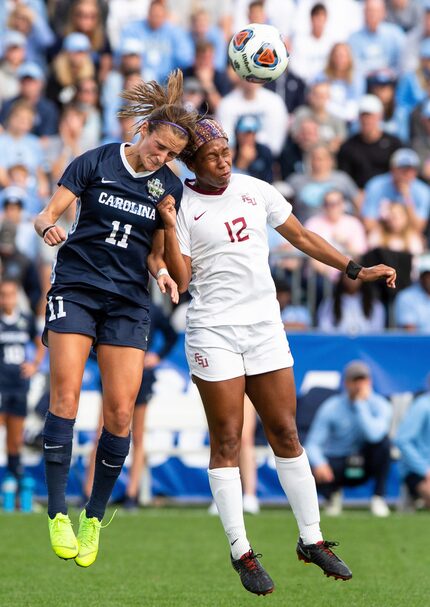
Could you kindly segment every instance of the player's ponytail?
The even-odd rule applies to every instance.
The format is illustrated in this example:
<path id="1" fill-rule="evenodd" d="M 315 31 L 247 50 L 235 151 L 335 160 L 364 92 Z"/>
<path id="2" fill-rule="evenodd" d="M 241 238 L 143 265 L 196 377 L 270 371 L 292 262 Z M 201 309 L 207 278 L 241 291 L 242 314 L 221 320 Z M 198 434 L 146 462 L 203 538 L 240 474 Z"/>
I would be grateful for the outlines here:
<path id="1" fill-rule="evenodd" d="M 149 123 L 149 132 L 155 130 L 161 125 L 166 125 L 174 129 L 176 134 L 189 140 L 199 117 L 196 111 L 188 111 L 182 106 L 183 84 L 183 74 L 179 69 L 170 73 L 166 86 L 161 86 L 157 81 L 141 82 L 132 88 L 121 93 L 121 97 L 128 102 L 118 113 L 118 117 L 131 117 L 140 118 L 135 125 L 135 133 L 138 133 L 144 121 Z"/>

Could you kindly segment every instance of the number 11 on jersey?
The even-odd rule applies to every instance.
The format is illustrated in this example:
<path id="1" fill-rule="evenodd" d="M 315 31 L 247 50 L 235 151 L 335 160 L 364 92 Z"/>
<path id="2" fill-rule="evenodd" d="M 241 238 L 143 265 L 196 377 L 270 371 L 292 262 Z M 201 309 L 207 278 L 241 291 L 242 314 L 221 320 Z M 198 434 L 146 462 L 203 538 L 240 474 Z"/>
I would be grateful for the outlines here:
<path id="1" fill-rule="evenodd" d="M 117 239 L 116 237 L 121 225 L 119 221 L 112 221 L 113 228 L 110 236 L 105 239 L 107 243 L 118 246 L 122 248 L 128 248 L 128 237 L 131 233 L 132 225 L 130 224 L 124 224 L 124 229 L 123 227 L 124 232 L 122 236 L 121 240 Z"/>

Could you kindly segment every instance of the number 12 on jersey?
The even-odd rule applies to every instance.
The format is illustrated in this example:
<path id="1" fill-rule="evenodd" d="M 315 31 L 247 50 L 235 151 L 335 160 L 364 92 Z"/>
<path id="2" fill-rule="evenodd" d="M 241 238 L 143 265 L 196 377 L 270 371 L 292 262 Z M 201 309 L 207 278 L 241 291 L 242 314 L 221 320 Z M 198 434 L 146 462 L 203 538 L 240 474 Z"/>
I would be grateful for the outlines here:
<path id="1" fill-rule="evenodd" d="M 245 241 L 249 239 L 249 235 L 242 235 L 243 230 L 247 227 L 246 221 L 244 217 L 240 217 L 235 219 L 231 222 L 232 225 L 228 222 L 223 223 L 226 227 L 231 242 L 240 242 Z M 240 223 L 240 228 L 235 227 Z"/>
<path id="2" fill-rule="evenodd" d="M 121 225 L 119 221 L 112 221 L 113 228 L 111 232 L 109 237 L 105 238 L 105 242 L 114 245 L 118 246 L 122 248 L 128 248 L 128 238 L 131 232 L 132 226 L 131 224 L 124 224 L 123 230 L 123 234 L 121 239 L 117 239 L 117 234 L 119 230 Z"/>

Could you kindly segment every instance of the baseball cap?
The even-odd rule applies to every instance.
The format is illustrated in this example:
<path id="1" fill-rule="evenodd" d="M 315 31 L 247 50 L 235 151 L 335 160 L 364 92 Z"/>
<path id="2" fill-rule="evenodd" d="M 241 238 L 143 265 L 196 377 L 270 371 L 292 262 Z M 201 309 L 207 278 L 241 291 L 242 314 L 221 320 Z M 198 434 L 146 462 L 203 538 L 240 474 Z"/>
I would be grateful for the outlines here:
<path id="1" fill-rule="evenodd" d="M 4 35 L 4 48 L 17 47 L 25 47 L 27 42 L 26 37 L 21 32 L 14 30 L 7 30 Z"/>
<path id="2" fill-rule="evenodd" d="M 377 96 L 370 94 L 366 95 L 362 96 L 359 102 L 358 107 L 359 114 L 365 113 L 376 114 L 383 114 L 383 106 L 381 100 Z"/>
<path id="3" fill-rule="evenodd" d="M 419 274 L 422 274 L 426 272 L 430 272 L 430 253 L 426 253 L 418 257 L 417 262 L 417 269 Z"/>
<path id="4" fill-rule="evenodd" d="M 423 40 L 422 41 L 419 48 L 419 56 L 423 58 L 428 59 L 430 58 L 430 37 L 428 37 Z"/>
<path id="5" fill-rule="evenodd" d="M 18 204 L 24 206 L 25 201 L 27 197 L 26 191 L 17 186 L 8 186 L 2 190 L 0 198 L 3 206 L 7 204 Z"/>
<path id="6" fill-rule="evenodd" d="M 143 52 L 143 45 L 141 41 L 136 38 L 126 38 L 122 43 L 120 50 L 120 55 L 141 55 Z"/>
<path id="7" fill-rule="evenodd" d="M 42 69 L 37 63 L 33 62 L 24 62 L 18 69 L 17 74 L 20 79 L 26 78 L 30 78 L 36 80 L 44 80 L 45 77 Z"/>
<path id="8" fill-rule="evenodd" d="M 395 85 L 397 81 L 397 75 L 393 70 L 389 69 L 383 69 L 370 73 L 367 77 L 367 84 L 369 87 L 374 86 Z"/>
<path id="9" fill-rule="evenodd" d="M 87 52 L 91 50 L 91 44 L 89 38 L 85 34 L 78 32 L 72 32 L 64 38 L 62 47 L 65 51 L 72 52 Z"/>
<path id="10" fill-rule="evenodd" d="M 255 115 L 250 114 L 248 115 L 242 115 L 238 120 L 236 124 L 236 131 L 241 133 L 248 132 L 257 133 L 261 128 L 261 121 L 259 117 Z"/>
<path id="11" fill-rule="evenodd" d="M 413 150 L 409 148 L 400 148 L 393 153 L 390 159 L 390 166 L 393 168 L 410 167 L 419 168 L 420 164 L 420 160 L 418 154 Z"/>
<path id="12" fill-rule="evenodd" d="M 344 369 L 344 380 L 352 380 L 360 378 L 367 378 L 371 377 L 371 373 L 370 369 L 368 365 L 362 361 L 358 360 L 352 360 Z"/>

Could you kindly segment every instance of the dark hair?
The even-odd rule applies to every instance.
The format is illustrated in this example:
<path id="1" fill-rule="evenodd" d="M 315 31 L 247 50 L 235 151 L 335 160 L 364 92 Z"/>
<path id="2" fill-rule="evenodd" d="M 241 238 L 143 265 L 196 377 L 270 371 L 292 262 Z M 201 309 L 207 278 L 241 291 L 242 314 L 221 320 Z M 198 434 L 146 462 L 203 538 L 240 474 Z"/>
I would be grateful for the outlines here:
<path id="1" fill-rule="evenodd" d="M 199 116 L 195 111 L 187 111 L 181 103 L 183 92 L 183 73 L 179 70 L 174 70 L 168 77 L 167 85 L 163 87 L 157 81 L 142 82 L 129 90 L 124 90 L 120 96 L 128 102 L 118 113 L 118 117 L 141 117 L 135 127 L 135 133 L 138 133 L 143 123 L 149 122 L 149 133 L 159 129 L 159 124 L 164 122 L 171 123 L 171 127 L 179 136 L 191 138 L 194 129 Z M 176 124 L 179 128 L 175 129 Z"/>
<path id="2" fill-rule="evenodd" d="M 316 3 L 312 8 L 310 12 L 310 16 L 312 17 L 320 13 L 324 13 L 327 14 L 327 10 L 325 5 L 321 3 Z"/>
<path id="3" fill-rule="evenodd" d="M 334 288 L 333 297 L 333 311 L 335 322 L 335 326 L 339 325 L 339 324 L 342 319 L 342 297 L 345 292 L 344 274 L 341 274 Z M 375 297 L 373 288 L 371 284 L 367 282 L 361 282 L 361 306 L 366 318 L 369 319 L 372 314 Z"/>

